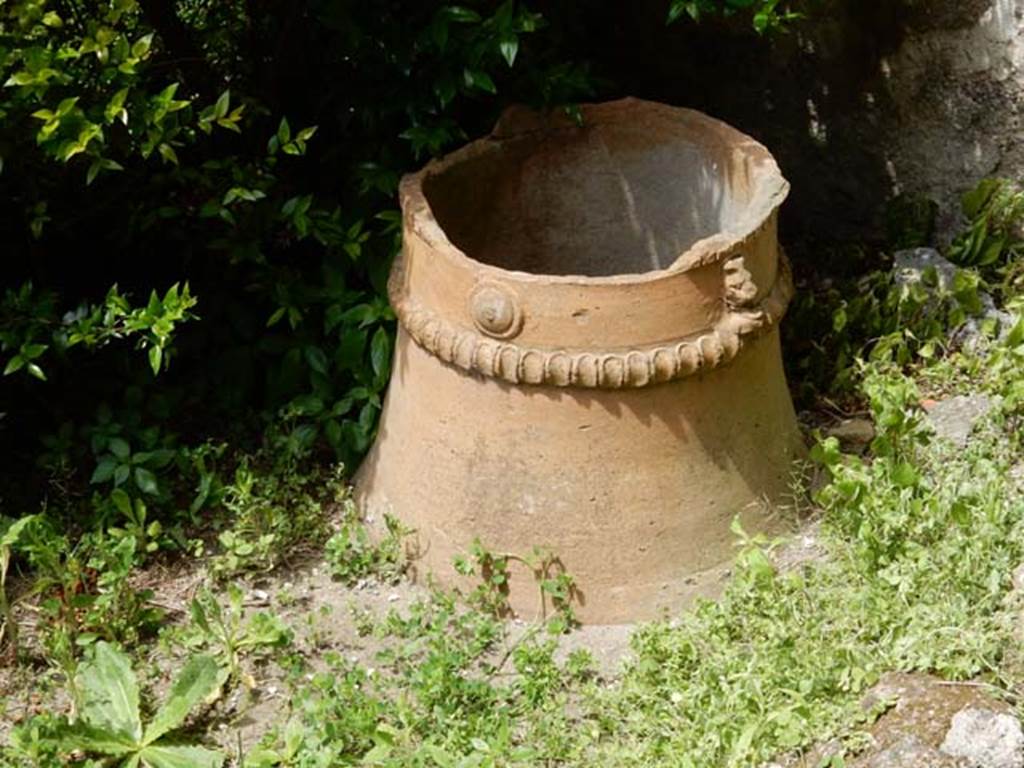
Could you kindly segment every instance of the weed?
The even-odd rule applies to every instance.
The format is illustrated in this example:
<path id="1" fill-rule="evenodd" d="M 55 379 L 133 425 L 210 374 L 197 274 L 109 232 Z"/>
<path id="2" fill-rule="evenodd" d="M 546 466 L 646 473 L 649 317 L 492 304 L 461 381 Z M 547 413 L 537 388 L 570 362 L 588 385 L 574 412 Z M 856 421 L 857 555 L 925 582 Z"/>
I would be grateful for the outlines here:
<path id="1" fill-rule="evenodd" d="M 246 571 L 270 571 L 277 567 L 291 553 L 315 540 L 325 532 L 328 516 L 326 505 L 343 502 L 347 493 L 339 467 L 332 472 L 318 470 L 302 471 L 296 464 L 288 463 L 271 471 L 258 471 L 252 458 L 243 457 L 235 471 L 233 481 L 223 487 L 222 503 L 232 525 L 217 536 L 220 550 L 210 561 L 210 571 L 215 578 L 222 580 Z"/>
<path id="2" fill-rule="evenodd" d="M 252 675 L 243 671 L 241 662 L 244 655 L 253 652 L 265 652 L 286 647 L 291 643 L 293 632 L 278 618 L 265 612 L 258 612 L 245 622 L 243 614 L 243 591 L 233 583 L 227 589 L 228 603 L 226 607 L 208 590 L 203 590 L 190 604 L 192 625 L 184 636 L 185 643 L 192 648 L 203 647 L 212 652 L 220 664 L 226 668 L 229 680 L 243 683 L 250 689 L 255 687 L 256 682 Z"/>
<path id="3" fill-rule="evenodd" d="M 384 520 L 386 532 L 379 542 L 374 543 L 358 516 L 358 511 L 351 499 L 346 499 L 342 508 L 342 517 L 339 528 L 326 542 L 325 555 L 333 577 L 347 584 L 354 584 L 360 579 L 373 575 L 382 581 L 394 583 L 403 575 L 406 566 L 402 544 L 410 532 L 393 516 L 385 515 Z"/>
<path id="4" fill-rule="evenodd" d="M 40 755 L 96 755 L 123 768 L 142 766 L 149 768 L 219 768 L 224 762 L 223 754 L 203 747 L 165 738 L 180 727 L 195 708 L 220 687 L 224 680 L 215 661 L 207 656 L 195 656 L 185 664 L 166 699 L 145 727 L 141 719 L 139 686 L 128 657 L 113 646 L 100 642 L 95 645 L 88 659 L 80 665 L 76 678 L 76 714 L 73 720 L 51 718 L 33 722 L 19 729 L 14 740 L 14 754 L 32 759 Z"/>
<path id="5" fill-rule="evenodd" d="M 959 270 L 949 285 L 940 284 L 934 269 L 928 269 L 920 282 L 901 281 L 890 271 L 876 272 L 846 283 L 797 295 L 786 327 L 792 370 L 800 380 L 801 394 L 805 398 L 825 392 L 832 396 L 850 397 L 859 383 L 859 362 L 894 363 L 901 366 L 931 361 L 944 351 L 950 331 L 981 310 L 980 277 L 970 270 Z"/>
<path id="6" fill-rule="evenodd" d="M 26 516 L 8 523 L 4 520 L 0 520 L 0 574 L 0 649 L 5 641 L 10 648 L 12 658 L 17 657 L 18 639 L 18 625 L 12 613 L 6 586 L 8 573 L 13 549 L 24 529 L 36 520 L 36 516 Z"/>
<path id="7" fill-rule="evenodd" d="M 454 567 L 460 575 L 478 578 L 477 584 L 467 596 L 469 603 L 477 608 L 500 618 L 512 616 L 513 612 L 509 599 L 511 563 L 518 563 L 528 568 L 538 588 L 538 615 L 552 634 L 561 634 L 576 624 L 573 605 L 577 598 L 575 583 L 558 556 L 544 548 L 536 547 L 526 556 L 507 553 L 495 554 L 483 546 L 479 540 L 474 540 L 467 555 L 460 555 L 455 558 Z"/>

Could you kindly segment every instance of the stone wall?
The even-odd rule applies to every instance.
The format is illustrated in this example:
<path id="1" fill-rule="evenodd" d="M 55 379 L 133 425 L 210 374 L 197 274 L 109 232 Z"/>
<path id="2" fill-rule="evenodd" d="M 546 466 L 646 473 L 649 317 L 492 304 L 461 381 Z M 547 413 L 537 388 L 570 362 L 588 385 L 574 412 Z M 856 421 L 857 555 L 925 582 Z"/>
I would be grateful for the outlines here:
<path id="1" fill-rule="evenodd" d="M 958 221 L 958 194 L 986 175 L 1024 175 L 1024 143 L 1020 139 L 1020 112 L 1024 89 L 1024 0 L 817 0 L 817 11 L 787 34 L 766 40 L 734 24 L 664 25 L 665 0 L 647 0 L 637 5 L 596 11 L 586 29 L 588 50 L 599 49 L 598 71 L 623 84 L 620 92 L 702 109 L 757 137 L 772 149 L 794 187 L 784 220 L 783 238 L 818 241 L 876 238 L 883 233 L 885 203 L 896 193 L 926 196 L 940 203 L 939 238 L 947 237 Z"/>

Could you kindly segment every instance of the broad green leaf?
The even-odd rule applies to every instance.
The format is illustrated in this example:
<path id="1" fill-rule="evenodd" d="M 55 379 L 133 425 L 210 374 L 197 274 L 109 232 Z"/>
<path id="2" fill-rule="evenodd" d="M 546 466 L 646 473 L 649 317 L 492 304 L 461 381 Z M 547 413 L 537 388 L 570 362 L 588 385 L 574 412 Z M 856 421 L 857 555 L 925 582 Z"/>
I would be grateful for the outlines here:
<path id="1" fill-rule="evenodd" d="M 228 113 L 230 98 L 230 90 L 228 89 L 221 94 L 214 105 L 214 116 L 218 119 L 224 118 Z"/>
<path id="2" fill-rule="evenodd" d="M 149 52 L 153 38 L 153 33 L 151 33 L 142 37 L 134 43 L 131 48 L 131 53 L 133 57 L 140 59 L 145 57 Z"/>
<path id="3" fill-rule="evenodd" d="M 26 359 L 31 360 L 38 358 L 48 347 L 48 345 L 42 344 L 24 344 L 21 349 L 20 352 Z"/>
<path id="4" fill-rule="evenodd" d="M 148 358 L 153 374 L 155 375 L 159 373 L 162 361 L 162 348 L 158 346 L 151 346 L 148 352 Z"/>
<path id="5" fill-rule="evenodd" d="M 472 70 L 467 67 L 464 71 L 464 81 L 467 87 L 474 87 L 488 93 L 495 94 L 497 90 L 495 85 L 489 74 L 481 70 Z"/>
<path id="6" fill-rule="evenodd" d="M 441 13 L 447 18 L 453 21 L 461 23 L 473 23 L 481 20 L 480 15 L 474 10 L 461 6 L 446 6 L 441 9 Z"/>
<path id="7" fill-rule="evenodd" d="M 134 477 L 136 486 L 143 492 L 152 495 L 158 494 L 158 486 L 156 478 L 153 472 L 143 467 L 136 467 L 134 471 Z"/>
<path id="8" fill-rule="evenodd" d="M 146 728 L 143 742 L 148 745 L 167 733 L 181 726 L 192 709 L 222 684 L 224 675 L 216 661 L 209 655 L 197 655 L 189 660 L 174 683 L 167 699 Z"/>
<path id="9" fill-rule="evenodd" d="M 80 751 L 88 753 L 96 753 L 116 757 L 124 756 L 134 752 L 138 749 L 138 745 L 131 739 L 124 735 L 113 733 L 105 729 L 92 726 L 82 723 L 77 723 L 69 728 L 60 738 L 61 748 L 66 751 Z"/>
<path id="10" fill-rule="evenodd" d="M 78 97 L 70 97 L 62 100 L 58 105 L 56 112 L 57 116 L 62 116 L 68 114 L 74 107 L 78 101 Z"/>
<path id="11" fill-rule="evenodd" d="M 130 447 L 128 442 L 122 438 L 114 437 L 109 442 L 109 449 L 113 455 L 122 460 L 126 459 L 130 454 Z"/>
<path id="12" fill-rule="evenodd" d="M 111 456 L 107 456 L 98 463 L 91 477 L 90 482 L 94 484 L 108 481 L 112 478 L 117 467 L 117 461 Z"/>
<path id="13" fill-rule="evenodd" d="M 312 369 L 317 372 L 326 375 L 328 372 L 328 360 L 326 355 L 322 349 L 315 346 L 311 345 L 306 347 L 304 351 L 307 362 Z"/>
<path id="14" fill-rule="evenodd" d="M 375 375 L 380 376 L 386 373 L 389 362 L 390 352 L 390 341 L 385 329 L 382 327 L 375 332 L 371 342 L 371 363 Z"/>
<path id="15" fill-rule="evenodd" d="M 9 375 L 16 372 L 25 365 L 26 361 L 21 355 L 14 355 L 8 362 L 4 370 L 4 375 Z"/>
<path id="16" fill-rule="evenodd" d="M 92 162 L 87 170 L 86 181 L 86 185 L 88 186 L 92 184 L 102 167 L 101 160 L 97 159 Z"/>
<path id="17" fill-rule="evenodd" d="M 29 515 L 16 520 L 4 530 L 0 536 L 0 550 L 12 547 L 17 541 L 25 527 L 38 518 L 38 515 Z"/>
<path id="18" fill-rule="evenodd" d="M 103 640 L 95 645 L 92 656 L 80 665 L 76 678 L 76 684 L 81 696 L 80 721 L 90 727 L 106 731 L 113 736 L 122 737 L 137 742 L 143 737 L 139 711 L 139 692 L 137 682 L 128 657 L 121 651 Z"/>
<path id="19" fill-rule="evenodd" d="M 1024 343 L 1024 318 L 1020 318 L 1014 325 L 1007 335 L 1005 343 L 1008 348 L 1013 349 Z"/>
<path id="20" fill-rule="evenodd" d="M 912 465 L 906 462 L 901 462 L 893 470 L 892 477 L 893 481 L 897 486 L 905 488 L 914 486 L 918 481 L 918 473 Z"/>
<path id="21" fill-rule="evenodd" d="M 513 66 L 515 61 L 518 49 L 518 40 L 514 35 L 503 39 L 499 44 L 499 48 L 502 55 L 509 67 Z"/>
<path id="22" fill-rule="evenodd" d="M 968 218 L 972 219 L 980 214 L 984 206 L 990 199 L 1001 183 L 998 179 L 992 178 L 985 178 L 975 188 L 969 191 L 962 196 L 962 207 L 965 214 Z"/>
<path id="23" fill-rule="evenodd" d="M 29 373 L 34 377 L 42 381 L 46 381 L 46 377 L 44 372 L 36 363 L 29 362 L 26 367 Z"/>
<path id="24" fill-rule="evenodd" d="M 117 488 L 112 491 L 110 498 L 115 507 L 126 517 L 130 518 L 132 515 L 132 506 L 130 497 L 123 489 Z"/>
<path id="25" fill-rule="evenodd" d="M 157 147 L 158 151 L 165 162 L 170 163 L 177 166 L 179 163 L 176 153 L 170 145 L 164 142 Z"/>
<path id="26" fill-rule="evenodd" d="M 142 763 L 150 768 L 219 768 L 223 765 L 225 758 L 223 753 L 196 746 L 172 746 L 152 745 L 144 748 L 140 753 Z"/>

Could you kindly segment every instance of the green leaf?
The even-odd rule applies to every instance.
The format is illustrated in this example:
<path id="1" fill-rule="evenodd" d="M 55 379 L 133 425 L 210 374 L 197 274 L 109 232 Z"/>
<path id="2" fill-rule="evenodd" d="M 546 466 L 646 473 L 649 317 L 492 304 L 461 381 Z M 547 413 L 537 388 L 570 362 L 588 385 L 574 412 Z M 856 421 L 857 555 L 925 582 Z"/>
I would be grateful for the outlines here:
<path id="1" fill-rule="evenodd" d="M 112 478 L 118 465 L 117 461 L 111 456 L 107 456 L 98 463 L 90 479 L 90 483 L 94 484 L 106 482 Z"/>
<path id="2" fill-rule="evenodd" d="M 913 487 L 918 481 L 918 473 L 910 463 L 902 462 L 893 469 L 892 478 L 894 483 L 898 486 L 904 488 Z"/>
<path id="3" fill-rule="evenodd" d="M 86 185 L 88 186 L 92 184 L 101 169 L 101 160 L 96 158 L 90 165 L 87 171 L 86 180 Z"/>
<path id="4" fill-rule="evenodd" d="M 100 728 L 79 722 L 71 726 L 60 736 L 60 744 L 62 749 L 67 752 L 80 751 L 88 753 L 96 753 L 117 757 L 125 756 L 137 750 L 138 746 L 133 740 L 122 734 L 113 733 L 103 728 Z"/>
<path id="5" fill-rule="evenodd" d="M 161 346 L 151 346 L 148 352 L 148 358 L 150 366 L 154 375 L 159 374 L 163 356 L 163 352 Z"/>
<path id="6" fill-rule="evenodd" d="M 137 743 L 142 738 L 142 725 L 139 712 L 139 692 L 137 682 L 128 657 L 114 646 L 100 640 L 94 647 L 92 656 L 81 664 L 75 678 L 81 697 L 80 721 L 87 726 L 105 731 L 114 736 L 123 737 Z"/>
<path id="7" fill-rule="evenodd" d="M 962 208 L 965 214 L 968 218 L 973 219 L 979 215 L 985 205 L 1002 183 L 999 179 L 993 178 L 985 178 L 973 189 L 969 191 L 962 196 Z"/>
<path id="8" fill-rule="evenodd" d="M 0 537 L 0 550 L 12 548 L 25 528 L 39 517 L 38 515 L 29 515 L 16 520 L 5 529 Z"/>
<path id="9" fill-rule="evenodd" d="M 385 374 L 389 365 L 390 349 L 390 340 L 387 333 L 383 327 L 379 327 L 374 335 L 371 342 L 371 363 L 375 376 L 381 376 Z"/>
<path id="10" fill-rule="evenodd" d="M 276 133 L 276 137 L 280 145 L 284 145 L 290 141 L 291 135 L 290 127 L 286 117 L 282 117 Z"/>
<path id="11" fill-rule="evenodd" d="M 697 19 L 699 16 L 699 11 L 695 3 L 685 0 L 673 0 L 668 13 L 666 23 L 671 24 L 678 20 L 684 13 L 688 13 L 692 18 Z"/>
<path id="12" fill-rule="evenodd" d="M 988 240 L 980 250 L 977 261 L 978 266 L 987 266 L 997 262 L 1005 247 L 1007 242 L 1007 237 L 993 237 Z"/>
<path id="13" fill-rule="evenodd" d="M 496 94 L 497 90 L 495 85 L 489 74 L 481 70 L 472 70 L 467 67 L 464 71 L 464 78 L 465 84 L 469 87 L 476 88 L 492 94 Z"/>
<path id="14" fill-rule="evenodd" d="M 152 471 L 143 467 L 135 467 L 134 474 L 135 485 L 144 493 L 154 495 L 158 494 L 158 487 L 156 478 Z"/>
<path id="15" fill-rule="evenodd" d="M 518 40 L 514 35 L 501 40 L 499 44 L 499 49 L 503 57 L 506 61 L 509 67 L 513 66 L 515 61 L 518 49 Z"/>
<path id="16" fill-rule="evenodd" d="M 110 497 L 111 501 L 117 510 L 126 517 L 130 518 L 132 515 L 132 509 L 131 498 L 123 489 L 117 488 L 112 491 Z"/>
<path id="17" fill-rule="evenodd" d="M 342 445 L 343 435 L 341 424 L 336 420 L 332 418 L 324 421 L 324 434 L 329 444 L 334 450 L 339 451 Z"/>
<path id="18" fill-rule="evenodd" d="M 323 350 L 318 347 L 310 345 L 305 348 L 305 357 L 310 367 L 315 371 L 325 376 L 328 372 L 328 360 L 326 355 Z"/>
<path id="19" fill-rule="evenodd" d="M 163 141 L 157 148 L 159 153 L 165 162 L 178 166 L 179 162 L 175 150 L 170 145 Z"/>
<path id="20" fill-rule="evenodd" d="M 151 33 L 142 37 L 131 46 L 131 53 L 134 58 L 140 59 L 145 57 L 149 52 L 153 38 L 153 33 Z"/>
<path id="21" fill-rule="evenodd" d="M 206 655 L 199 655 L 190 658 L 174 683 L 166 700 L 147 727 L 143 740 L 146 745 L 150 745 L 162 736 L 181 726 L 194 707 L 205 699 L 223 683 L 225 675 L 213 657 Z"/>
<path id="22" fill-rule="evenodd" d="M 46 377 L 44 371 L 36 364 L 31 362 L 27 364 L 27 369 L 30 374 L 34 377 L 42 381 L 46 381 Z"/>
<path id="23" fill-rule="evenodd" d="M 29 360 L 33 360 L 39 357 L 48 347 L 48 345 L 42 344 L 26 344 L 22 346 L 21 351 L 22 356 Z"/>
<path id="24" fill-rule="evenodd" d="M 298 414 L 304 416 L 314 416 L 320 413 L 324 410 L 324 402 L 321 398 L 313 394 L 306 394 L 293 399 L 291 405 Z"/>
<path id="25" fill-rule="evenodd" d="M 130 454 L 130 447 L 128 442 L 122 438 L 116 437 L 110 439 L 108 447 L 112 454 L 119 459 L 123 460 L 127 459 Z"/>
<path id="26" fill-rule="evenodd" d="M 26 361 L 21 355 L 14 355 L 8 362 L 4 370 L 4 375 L 9 375 L 18 371 L 25 365 Z"/>
<path id="27" fill-rule="evenodd" d="M 1005 341 L 1006 346 L 1013 349 L 1024 343 L 1024 317 L 1021 317 L 1014 325 L 1007 335 Z"/>
<path id="28" fill-rule="evenodd" d="M 461 6 L 446 6 L 441 9 L 441 13 L 450 20 L 461 23 L 474 23 L 481 20 L 480 15 L 474 10 Z"/>
<path id="29" fill-rule="evenodd" d="M 288 307 L 280 307 L 273 312 L 266 323 L 266 327 L 271 327 L 281 320 L 285 313 Z"/>
<path id="30" fill-rule="evenodd" d="M 214 115 L 216 119 L 224 118 L 228 113 L 230 101 L 230 90 L 228 89 L 221 94 L 214 105 Z"/>
<path id="31" fill-rule="evenodd" d="M 219 768 L 223 765 L 225 758 L 223 753 L 196 746 L 174 746 L 152 745 L 144 748 L 140 753 L 142 763 L 150 768 Z"/>

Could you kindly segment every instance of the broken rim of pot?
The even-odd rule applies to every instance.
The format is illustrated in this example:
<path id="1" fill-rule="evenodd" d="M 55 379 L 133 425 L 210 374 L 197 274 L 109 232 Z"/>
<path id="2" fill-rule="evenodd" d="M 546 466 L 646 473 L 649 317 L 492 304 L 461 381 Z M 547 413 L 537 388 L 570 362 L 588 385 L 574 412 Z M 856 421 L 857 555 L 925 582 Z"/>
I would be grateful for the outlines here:
<path id="1" fill-rule="evenodd" d="M 507 110 L 491 135 L 430 163 L 420 171 L 403 178 L 400 191 L 406 226 L 430 246 L 481 269 L 518 280 L 573 284 L 634 283 L 655 280 L 728 258 L 771 224 L 790 187 L 767 149 L 747 135 L 696 111 L 628 98 L 615 102 L 580 106 L 581 125 L 562 114 L 542 115 L 519 106 Z"/>

